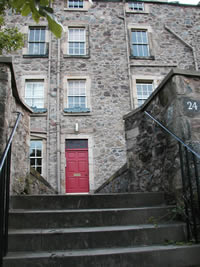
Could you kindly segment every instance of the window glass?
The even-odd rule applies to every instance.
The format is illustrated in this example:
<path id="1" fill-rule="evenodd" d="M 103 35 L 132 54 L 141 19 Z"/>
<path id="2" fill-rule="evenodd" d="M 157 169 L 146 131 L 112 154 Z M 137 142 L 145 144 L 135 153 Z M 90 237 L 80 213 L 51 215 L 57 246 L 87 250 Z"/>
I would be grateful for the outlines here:
<path id="1" fill-rule="evenodd" d="M 45 35 L 45 29 L 40 27 L 31 27 L 29 30 L 28 46 L 28 50 L 30 55 L 45 55 L 46 53 Z"/>
<path id="2" fill-rule="evenodd" d="M 136 2 L 132 3 L 128 3 L 129 7 L 130 10 L 139 11 L 144 11 L 144 3 L 142 2 Z"/>
<path id="3" fill-rule="evenodd" d="M 70 28 L 68 32 L 68 54 L 71 55 L 85 55 L 86 53 L 85 33 L 85 29 L 81 28 Z"/>
<path id="4" fill-rule="evenodd" d="M 30 143 L 30 166 L 36 170 L 41 174 L 42 174 L 42 141 L 40 140 L 31 140 Z"/>
<path id="5" fill-rule="evenodd" d="M 83 0 L 68 0 L 68 8 L 83 8 Z"/>
<path id="6" fill-rule="evenodd" d="M 137 96 L 137 98 L 138 106 L 142 105 L 149 96 L 150 96 L 154 89 L 153 86 L 153 82 L 136 82 Z"/>
<path id="7" fill-rule="evenodd" d="M 86 80 L 68 80 L 68 108 L 78 108 L 76 107 L 86 108 Z"/>
<path id="8" fill-rule="evenodd" d="M 144 57 L 148 57 L 150 55 L 149 50 L 148 38 L 147 31 L 141 30 L 132 30 L 131 34 L 132 46 L 132 54 L 133 56 Z"/>
<path id="9" fill-rule="evenodd" d="M 72 139 L 70 140 L 66 140 L 66 149 L 83 149 L 88 148 L 88 140 L 86 139 Z"/>
<path id="10" fill-rule="evenodd" d="M 25 84 L 25 101 L 30 107 L 43 108 L 44 108 L 44 81 L 32 81 L 27 80 Z"/>

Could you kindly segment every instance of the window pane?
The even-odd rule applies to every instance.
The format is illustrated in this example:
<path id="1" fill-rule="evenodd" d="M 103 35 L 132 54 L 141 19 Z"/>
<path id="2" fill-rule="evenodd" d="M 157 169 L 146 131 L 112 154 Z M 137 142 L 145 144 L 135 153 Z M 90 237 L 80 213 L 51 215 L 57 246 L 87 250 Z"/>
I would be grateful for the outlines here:
<path id="1" fill-rule="evenodd" d="M 37 170 L 41 175 L 42 171 L 42 157 L 41 159 L 42 155 L 42 141 L 38 140 L 31 140 L 30 143 L 30 166 Z"/>
<path id="2" fill-rule="evenodd" d="M 137 43 L 136 40 L 136 32 L 132 32 L 132 43 Z"/>
<path id="3" fill-rule="evenodd" d="M 35 30 L 31 29 L 29 31 L 29 41 L 34 41 L 34 31 Z"/>
<path id="4" fill-rule="evenodd" d="M 35 29 L 35 36 L 34 40 L 36 41 L 40 41 L 40 29 Z"/>
<path id="5" fill-rule="evenodd" d="M 137 43 L 142 43 L 142 32 L 138 32 L 136 33 L 137 39 Z"/>
<path id="6" fill-rule="evenodd" d="M 149 53 L 148 46 L 143 46 L 143 56 L 149 56 Z"/>
<path id="7" fill-rule="evenodd" d="M 26 82 L 25 89 L 25 102 L 31 107 L 43 108 L 44 106 L 44 83 L 40 82 Z"/>
<path id="8" fill-rule="evenodd" d="M 40 41 L 45 42 L 45 29 L 41 29 L 40 34 Z"/>
<path id="9" fill-rule="evenodd" d="M 80 105 L 83 109 L 84 108 L 86 107 L 86 98 L 84 97 L 80 97 Z"/>
<path id="10" fill-rule="evenodd" d="M 43 159 L 39 158 L 36 160 L 36 164 L 39 166 L 41 166 L 42 162 L 42 160 Z"/>
<path id="11" fill-rule="evenodd" d="M 144 56 L 143 53 L 143 48 L 140 44 L 138 47 L 138 56 Z"/>
<path id="12" fill-rule="evenodd" d="M 142 39 L 142 43 L 146 43 L 147 45 L 148 41 L 147 38 L 147 34 L 144 30 L 142 33 L 141 31 Z"/>
<path id="13" fill-rule="evenodd" d="M 45 55 L 46 51 L 45 50 L 45 43 L 40 43 L 40 49 L 39 47 L 40 51 L 39 54 L 41 55 Z"/>
<path id="14" fill-rule="evenodd" d="M 133 51 L 133 56 L 139 56 L 138 50 L 138 46 L 137 45 L 133 45 L 132 47 Z"/>
<path id="15" fill-rule="evenodd" d="M 68 97 L 68 106 L 69 108 L 73 108 L 73 97 Z"/>
<path id="16" fill-rule="evenodd" d="M 88 140 L 84 139 L 76 140 L 77 139 L 72 139 L 70 140 L 66 140 L 66 149 L 81 149 L 88 148 Z"/>

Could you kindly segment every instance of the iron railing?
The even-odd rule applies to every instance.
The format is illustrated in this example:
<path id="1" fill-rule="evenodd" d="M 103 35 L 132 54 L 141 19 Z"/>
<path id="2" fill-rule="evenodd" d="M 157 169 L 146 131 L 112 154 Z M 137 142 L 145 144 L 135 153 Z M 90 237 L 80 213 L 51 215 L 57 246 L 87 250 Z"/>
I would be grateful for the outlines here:
<path id="1" fill-rule="evenodd" d="M 149 117 L 166 132 L 172 136 L 178 142 L 179 148 L 180 163 L 182 179 L 183 197 L 182 199 L 184 204 L 184 217 L 186 221 L 187 227 L 187 235 L 188 241 L 194 240 L 197 244 L 199 241 L 198 235 L 200 223 L 200 182 L 199 177 L 200 161 L 200 155 L 195 151 L 188 145 L 176 135 L 150 114 L 146 111 L 143 112 Z"/>
<path id="2" fill-rule="evenodd" d="M 2 266 L 3 262 L 3 257 L 7 254 L 8 246 L 8 215 L 9 207 L 10 185 L 10 178 L 11 156 L 11 150 L 13 138 L 20 120 L 22 115 L 19 111 L 18 114 L 15 124 L 8 141 L 4 151 L 0 160 L 0 266 Z"/>

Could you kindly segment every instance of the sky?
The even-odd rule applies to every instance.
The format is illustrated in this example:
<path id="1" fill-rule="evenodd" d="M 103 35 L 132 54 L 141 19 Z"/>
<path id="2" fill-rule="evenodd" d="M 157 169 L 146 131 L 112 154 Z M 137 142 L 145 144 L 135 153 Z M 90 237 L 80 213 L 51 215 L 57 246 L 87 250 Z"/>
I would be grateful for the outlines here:
<path id="1" fill-rule="evenodd" d="M 200 0 L 179 0 L 180 3 L 187 4 L 198 4 L 198 3 Z M 172 0 L 170 0 L 170 1 L 171 1 Z"/>

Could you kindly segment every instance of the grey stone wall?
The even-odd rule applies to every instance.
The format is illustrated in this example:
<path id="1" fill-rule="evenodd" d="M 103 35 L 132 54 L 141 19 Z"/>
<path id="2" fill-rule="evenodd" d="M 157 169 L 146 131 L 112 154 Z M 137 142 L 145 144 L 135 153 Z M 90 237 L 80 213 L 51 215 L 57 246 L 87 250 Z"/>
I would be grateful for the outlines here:
<path id="1" fill-rule="evenodd" d="M 12 147 L 11 174 L 11 190 L 18 194 L 24 186 L 25 178 L 30 169 L 29 165 L 29 149 L 30 127 L 30 116 L 31 110 L 23 104 L 23 103 L 18 97 L 18 92 L 16 87 L 15 80 L 11 59 L 0 58 L 0 110 L 1 114 L 0 119 L 0 155 L 2 155 L 11 132 L 14 126 L 17 116 L 16 112 L 21 112 L 23 115 L 19 124 L 15 135 L 13 140 Z"/>
<path id="2" fill-rule="evenodd" d="M 116 172 L 104 183 L 98 188 L 95 191 L 95 193 L 120 193 L 129 192 L 130 190 L 131 183 L 132 181 L 131 176 L 127 167 L 127 164 L 126 164 L 123 166 Z"/>
<path id="3" fill-rule="evenodd" d="M 60 0 L 53 3 L 55 13 L 66 28 L 70 25 L 83 25 L 88 29 L 88 46 L 89 52 L 87 57 L 66 57 L 67 32 L 64 33 L 60 41 L 50 34 L 48 39 L 49 47 L 49 54 L 47 58 L 24 57 L 23 50 L 13 55 L 13 59 L 16 72 L 17 81 L 21 96 L 24 96 L 24 76 L 35 77 L 42 74 L 45 78 L 46 86 L 46 92 L 45 96 L 47 112 L 39 115 L 33 114 L 31 118 L 31 133 L 44 141 L 44 176 L 52 186 L 61 193 L 65 193 L 65 139 L 70 138 L 90 138 L 90 190 L 93 191 L 102 184 L 126 162 L 126 152 L 123 116 L 136 107 L 133 102 L 136 92 L 134 85 L 134 80 L 147 77 L 158 82 L 163 79 L 173 66 L 185 69 L 194 69 L 200 65 L 200 48 L 199 41 L 200 35 L 199 26 L 200 8 L 196 7 L 154 2 L 149 3 L 145 2 L 148 12 L 144 13 L 125 13 L 125 4 L 121 1 L 93 1 L 93 5 L 86 12 L 64 10 L 64 0 Z M 65 80 L 66 76 L 88 76 L 91 82 L 90 92 L 91 112 L 86 115 L 69 115 L 63 112 L 66 101 L 66 89 Z M 134 59 L 130 57 L 130 30 L 135 24 L 151 30 L 151 49 L 154 57 L 147 59 Z M 27 36 L 28 26 L 35 25 L 30 17 L 23 17 L 9 13 L 7 17 L 7 25 L 19 25 Z M 75 122 L 79 124 L 79 132 L 74 131 Z M 43 27 L 47 23 L 42 20 L 39 25 Z M 27 39 L 25 46 L 27 48 Z"/>
<path id="4" fill-rule="evenodd" d="M 199 72 L 195 72 L 174 70 L 168 75 L 150 98 L 142 107 L 137 110 L 132 112 L 125 117 L 125 125 L 127 148 L 128 166 L 130 169 L 132 180 L 132 191 L 164 191 L 170 194 L 174 194 L 182 188 L 179 156 L 178 149 L 178 144 L 170 135 L 165 133 L 160 127 L 144 114 L 144 111 L 147 111 L 185 142 L 194 145 L 197 152 L 199 151 L 200 139 L 198 127 L 200 108 L 199 102 L 200 98 L 199 90 L 200 86 L 200 76 Z"/>

